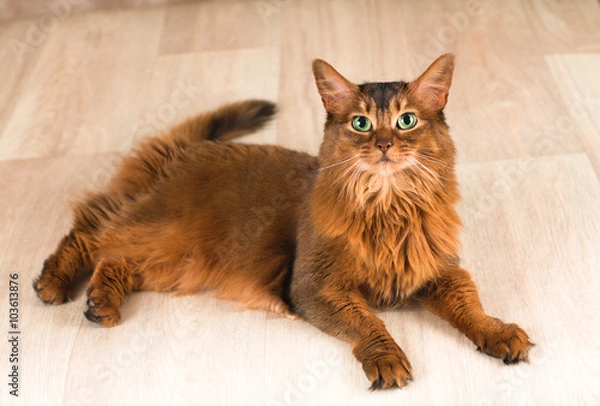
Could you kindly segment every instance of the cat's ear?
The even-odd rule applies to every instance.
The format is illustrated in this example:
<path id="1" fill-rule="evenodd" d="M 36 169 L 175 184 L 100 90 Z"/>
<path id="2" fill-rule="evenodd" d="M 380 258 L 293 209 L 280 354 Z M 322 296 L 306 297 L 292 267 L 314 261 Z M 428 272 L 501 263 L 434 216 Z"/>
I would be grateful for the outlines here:
<path id="1" fill-rule="evenodd" d="M 359 90 L 357 85 L 349 81 L 345 78 L 330 65 L 326 62 L 317 58 L 312 64 L 313 72 L 318 90 L 323 102 L 326 111 L 334 115 L 342 113 L 355 98 Z"/>
<path id="2" fill-rule="evenodd" d="M 453 54 L 444 54 L 435 60 L 423 74 L 417 79 L 409 84 L 409 91 L 416 99 L 420 100 L 430 109 L 434 111 L 438 111 L 443 109 L 447 103 L 449 90 L 452 82 L 452 77 L 455 64 L 455 58 Z"/>

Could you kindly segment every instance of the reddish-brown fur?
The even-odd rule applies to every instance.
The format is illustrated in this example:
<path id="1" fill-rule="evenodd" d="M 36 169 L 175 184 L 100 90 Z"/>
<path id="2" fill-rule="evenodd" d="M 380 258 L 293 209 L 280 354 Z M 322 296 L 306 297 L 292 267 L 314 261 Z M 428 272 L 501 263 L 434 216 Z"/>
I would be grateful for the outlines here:
<path id="1" fill-rule="evenodd" d="M 147 140 L 132 155 L 125 158 L 117 174 L 102 192 L 92 194 L 75 208 L 74 226 L 53 255 L 46 260 L 41 274 L 34 286 L 43 301 L 57 305 L 67 300 L 71 283 L 77 271 L 87 267 L 95 268 L 88 290 L 88 318 L 107 327 L 116 325 L 120 319 L 119 307 L 125 295 L 134 290 L 172 291 L 184 294 L 215 288 L 222 297 L 237 300 L 248 306 L 289 314 L 288 304 L 283 300 L 291 268 L 300 199 L 309 191 L 310 179 L 316 168 L 316 158 L 274 146 L 227 144 L 209 140 L 231 138 L 258 129 L 271 118 L 275 110 L 271 102 L 249 101 L 230 105 L 191 120 L 174 129 L 171 133 Z"/>
<path id="2" fill-rule="evenodd" d="M 94 267 L 88 291 L 86 317 L 109 328 L 120 321 L 119 305 L 132 290 L 174 291 L 183 294 L 214 288 L 221 297 L 239 301 L 249 307 L 264 308 L 287 315 L 296 313 L 322 330 L 348 342 L 375 389 L 404 386 L 411 377 L 411 364 L 371 309 L 418 303 L 452 323 L 483 351 L 508 363 L 525 360 L 531 344 L 524 330 L 484 314 L 475 287 L 467 271 L 460 268 L 458 254 L 459 219 L 453 206 L 459 198 L 454 171 L 455 150 L 443 116 L 454 67 L 454 56 L 445 54 L 414 82 L 352 84 L 324 61 L 316 60 L 313 65 L 316 82 L 328 114 L 324 138 L 318 158 L 273 146 L 227 144 L 222 142 L 261 128 L 275 112 L 272 103 L 256 100 L 233 104 L 192 119 L 166 134 L 148 140 L 124 160 L 113 180 L 102 190 L 75 207 L 74 227 L 50 256 L 34 286 L 41 300 L 57 305 L 68 300 L 70 287 L 77 270 Z M 395 122 L 406 111 L 418 117 L 416 127 L 402 131 Z M 368 117 L 373 125 L 369 131 L 356 131 L 351 123 L 356 116 Z"/>

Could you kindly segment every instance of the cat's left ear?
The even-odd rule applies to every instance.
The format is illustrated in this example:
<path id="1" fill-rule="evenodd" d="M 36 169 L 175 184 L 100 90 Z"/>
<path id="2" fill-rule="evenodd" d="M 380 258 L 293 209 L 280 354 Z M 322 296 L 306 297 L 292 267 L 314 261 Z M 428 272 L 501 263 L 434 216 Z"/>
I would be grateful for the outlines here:
<path id="1" fill-rule="evenodd" d="M 358 86 L 345 78 L 330 65 L 326 62 L 320 59 L 315 59 L 312 64 L 313 72 L 318 90 L 323 102 L 326 111 L 334 115 L 342 114 L 347 107 L 351 104 L 359 90 Z"/>
<path id="2" fill-rule="evenodd" d="M 452 54 L 444 54 L 434 61 L 426 71 L 417 79 L 409 84 L 409 92 L 414 95 L 416 99 L 421 100 L 425 103 L 426 107 L 434 111 L 439 111 L 443 109 L 447 103 L 449 90 L 452 82 L 452 77 L 455 64 L 455 56 Z"/>

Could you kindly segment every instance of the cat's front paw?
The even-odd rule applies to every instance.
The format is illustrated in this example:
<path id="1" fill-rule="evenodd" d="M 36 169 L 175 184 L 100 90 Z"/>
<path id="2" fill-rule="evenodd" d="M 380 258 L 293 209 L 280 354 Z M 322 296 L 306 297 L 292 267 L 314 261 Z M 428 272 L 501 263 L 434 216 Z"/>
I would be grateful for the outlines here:
<path id="1" fill-rule="evenodd" d="M 505 364 L 511 364 L 523 361 L 527 361 L 527 356 L 530 349 L 534 344 L 530 341 L 526 332 L 516 324 L 506 324 L 497 319 L 491 319 L 489 327 L 485 329 L 474 337 L 473 341 L 477 346 L 478 350 L 496 358 L 502 359 Z"/>
<path id="2" fill-rule="evenodd" d="M 395 345 L 391 348 L 386 348 L 385 351 L 375 353 L 364 357 L 358 357 L 361 362 L 368 379 L 372 382 L 370 390 L 384 389 L 397 387 L 398 388 L 404 387 L 407 383 L 413 379 L 411 374 L 412 368 L 406 356 L 398 346 Z"/>
<path id="3" fill-rule="evenodd" d="M 70 288 L 69 284 L 65 282 L 64 278 L 60 278 L 58 275 L 58 267 L 55 260 L 49 259 L 45 261 L 41 274 L 33 283 L 33 287 L 37 295 L 44 303 L 48 304 L 57 305 L 62 304 L 70 300 Z"/>
<path id="4" fill-rule="evenodd" d="M 120 318 L 120 312 L 117 308 L 109 304 L 104 304 L 101 299 L 89 297 L 86 303 L 87 308 L 84 314 L 87 319 L 91 321 L 99 324 L 103 327 L 113 327 L 119 324 Z"/>

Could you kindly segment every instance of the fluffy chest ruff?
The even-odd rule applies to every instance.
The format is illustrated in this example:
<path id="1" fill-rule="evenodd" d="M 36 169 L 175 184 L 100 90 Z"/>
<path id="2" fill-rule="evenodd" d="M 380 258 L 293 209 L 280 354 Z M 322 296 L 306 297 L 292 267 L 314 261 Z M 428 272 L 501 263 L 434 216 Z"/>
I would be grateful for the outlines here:
<path id="1" fill-rule="evenodd" d="M 378 179 L 367 175 L 362 179 L 357 179 L 355 183 L 337 189 L 329 185 L 326 179 L 317 179 L 311 204 L 314 224 L 321 235 L 338 246 L 347 258 L 346 263 L 352 264 L 343 272 L 350 282 L 361 289 L 371 304 L 377 307 L 389 307 L 399 304 L 427 282 L 435 278 L 441 269 L 458 265 L 458 235 L 460 221 L 453 205 L 458 198 L 455 183 L 451 181 L 439 188 L 425 188 L 423 184 L 411 184 Z"/>

